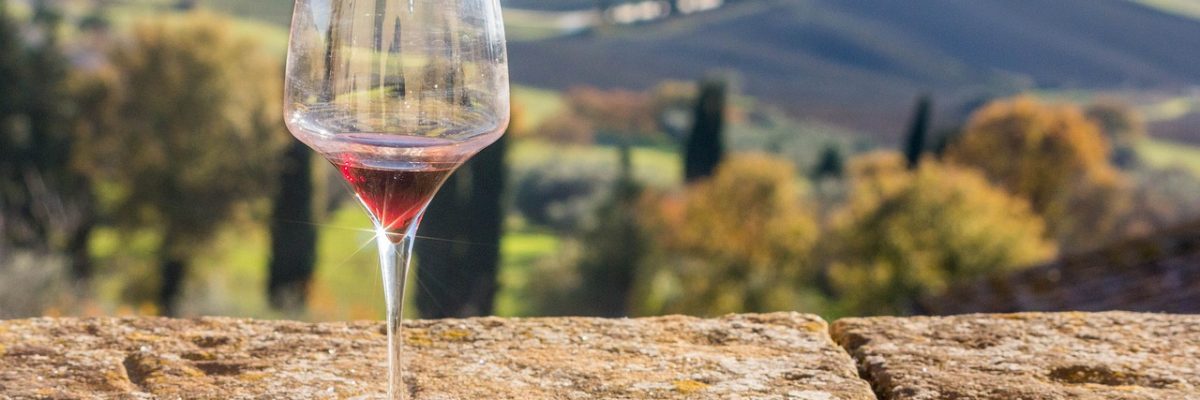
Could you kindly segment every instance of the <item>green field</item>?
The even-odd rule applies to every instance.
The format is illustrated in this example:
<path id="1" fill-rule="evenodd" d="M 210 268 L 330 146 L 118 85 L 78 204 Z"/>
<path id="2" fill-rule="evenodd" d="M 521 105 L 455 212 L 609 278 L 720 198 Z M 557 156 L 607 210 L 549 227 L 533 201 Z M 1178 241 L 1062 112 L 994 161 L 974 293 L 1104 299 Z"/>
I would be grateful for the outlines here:
<path id="1" fill-rule="evenodd" d="M 521 115 L 516 127 L 527 132 L 540 124 L 550 117 L 562 111 L 565 105 L 560 92 L 518 85 L 512 85 L 511 96 L 516 107 L 520 107 Z"/>
<path id="2" fill-rule="evenodd" d="M 582 145 L 561 145 L 531 140 L 524 140 L 515 142 L 508 156 L 513 170 L 519 173 L 528 168 L 566 168 L 572 166 L 581 166 L 591 169 L 608 172 L 616 176 L 619 160 L 617 147 Z M 682 181 L 682 167 L 679 157 L 674 149 L 654 147 L 634 147 L 632 152 L 633 175 L 641 183 L 652 186 L 666 188 L 677 186 Z"/>
<path id="3" fill-rule="evenodd" d="M 238 13 L 231 13 L 224 9 L 213 7 L 212 10 L 219 14 L 226 14 L 231 15 L 232 27 L 234 33 L 239 36 L 253 38 L 261 43 L 265 49 L 276 52 L 281 55 L 285 53 L 287 48 L 288 32 L 285 25 L 275 24 L 261 18 L 248 18 Z M 142 22 L 146 22 L 179 15 L 179 13 L 168 11 L 171 9 L 153 2 L 126 2 L 107 8 L 106 16 L 118 27 L 127 27 Z"/>
<path id="4" fill-rule="evenodd" d="M 502 260 L 501 269 L 497 277 L 499 289 L 496 297 L 494 314 L 500 316 L 530 316 L 524 295 L 531 280 L 537 278 L 533 273 L 534 266 L 548 257 L 552 257 L 560 251 L 561 239 L 551 233 L 532 231 L 509 232 L 503 237 L 501 246 Z"/>
<path id="5" fill-rule="evenodd" d="M 1162 140 L 1145 140 L 1138 147 L 1138 154 L 1149 164 L 1156 167 L 1182 167 L 1200 176 L 1200 147 Z"/>
<path id="6" fill-rule="evenodd" d="M 255 0 L 251 1 L 241 0 L 208 0 L 203 2 L 203 6 L 225 13 L 242 18 L 254 19 L 279 26 L 285 27 L 290 24 L 294 3 L 290 0 Z"/>
<path id="7" fill-rule="evenodd" d="M 1158 122 L 1169 121 L 1184 117 L 1200 109 L 1200 98 L 1194 95 L 1173 93 L 1158 91 L 1116 91 L 1094 90 L 1033 90 L 1028 93 L 1042 100 L 1049 102 L 1082 105 L 1108 100 L 1114 100 L 1129 104 L 1144 117 L 1147 122 Z"/>
<path id="8" fill-rule="evenodd" d="M 1179 15 L 1191 18 L 1200 19 L 1200 2 L 1193 0 L 1131 0 L 1133 1 L 1162 11 Z"/>

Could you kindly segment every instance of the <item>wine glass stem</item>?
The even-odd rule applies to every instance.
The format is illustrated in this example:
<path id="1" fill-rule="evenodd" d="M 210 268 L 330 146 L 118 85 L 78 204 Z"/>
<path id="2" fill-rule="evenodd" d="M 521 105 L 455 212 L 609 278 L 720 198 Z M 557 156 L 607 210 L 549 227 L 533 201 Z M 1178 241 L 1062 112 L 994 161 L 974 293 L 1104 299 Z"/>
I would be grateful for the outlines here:
<path id="1" fill-rule="evenodd" d="M 388 400 L 402 400 L 407 398 L 406 387 L 402 379 L 404 367 L 402 358 L 403 348 L 402 323 L 404 295 L 409 269 L 413 244 L 418 224 L 414 222 L 404 234 L 402 239 L 397 242 L 392 240 L 397 235 L 377 227 L 377 243 L 379 250 L 386 304 L 386 318 L 388 342 Z"/>

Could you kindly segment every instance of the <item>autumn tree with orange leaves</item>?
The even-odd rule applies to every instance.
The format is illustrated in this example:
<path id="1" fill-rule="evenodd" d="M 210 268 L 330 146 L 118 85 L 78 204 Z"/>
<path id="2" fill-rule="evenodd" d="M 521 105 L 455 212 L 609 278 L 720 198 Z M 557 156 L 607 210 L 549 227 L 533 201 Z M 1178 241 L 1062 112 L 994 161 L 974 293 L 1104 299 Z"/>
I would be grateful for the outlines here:
<path id="1" fill-rule="evenodd" d="M 1079 108 L 1074 106 L 1044 104 L 1030 97 L 1023 96 L 990 104 L 972 116 L 961 137 L 948 148 L 944 158 L 952 164 L 978 169 L 992 182 L 1011 193 L 1027 200 L 1034 211 L 1045 219 L 1050 234 L 1067 252 L 1081 251 L 1101 245 L 1115 234 L 1120 217 L 1127 205 L 1127 179 L 1110 164 L 1110 144 L 1097 125 L 1089 120 Z"/>

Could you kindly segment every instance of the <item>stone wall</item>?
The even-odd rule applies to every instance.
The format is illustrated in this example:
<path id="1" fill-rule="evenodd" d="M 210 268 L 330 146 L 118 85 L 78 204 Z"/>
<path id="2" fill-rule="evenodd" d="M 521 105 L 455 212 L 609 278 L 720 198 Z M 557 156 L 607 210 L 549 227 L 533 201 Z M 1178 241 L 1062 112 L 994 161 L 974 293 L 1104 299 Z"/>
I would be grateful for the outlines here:
<path id="1" fill-rule="evenodd" d="M 856 360 L 863 377 L 869 380 L 882 399 L 1023 399 L 1027 400 L 1082 399 L 1200 399 L 1200 316 L 1178 316 L 1113 312 L 1109 313 L 1077 313 L 978 315 L 938 317 L 844 319 L 833 324 L 831 334 Z"/>
<path id="2" fill-rule="evenodd" d="M 1200 317 L 1125 313 L 1008 314 L 929 318 L 874 318 L 837 320 L 831 327 L 816 316 L 780 313 L 704 319 L 681 317 L 634 319 L 549 318 L 416 321 L 406 324 L 408 387 L 416 399 L 799 399 L 1089 399 L 1200 399 Z M 0 320 L 0 399 L 144 398 L 297 399 L 320 398 L 380 398 L 385 388 L 384 334 L 381 323 L 309 323 L 211 318 L 188 320 L 146 318 L 58 319 Z"/>

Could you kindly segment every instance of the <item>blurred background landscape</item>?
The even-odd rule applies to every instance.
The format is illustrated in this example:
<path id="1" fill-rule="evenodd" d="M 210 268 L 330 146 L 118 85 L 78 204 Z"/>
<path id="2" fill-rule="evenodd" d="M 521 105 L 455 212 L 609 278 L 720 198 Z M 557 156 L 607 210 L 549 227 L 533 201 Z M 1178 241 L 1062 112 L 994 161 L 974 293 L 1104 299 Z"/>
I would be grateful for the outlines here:
<path id="1" fill-rule="evenodd" d="M 407 312 L 411 317 L 584 315 L 620 316 L 797 310 L 827 317 L 1059 309 L 1200 312 L 1200 40 L 1200 4 L 1189 0 L 936 0 L 839 2 L 826 0 L 504 0 L 513 95 L 513 120 L 505 139 L 462 168 L 435 199 L 420 232 Z M 384 305 L 370 223 L 333 168 L 288 135 L 281 120 L 282 78 L 292 0 L 0 0 L 0 319 L 44 315 L 218 315 L 315 320 L 379 319 Z"/>

